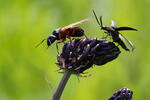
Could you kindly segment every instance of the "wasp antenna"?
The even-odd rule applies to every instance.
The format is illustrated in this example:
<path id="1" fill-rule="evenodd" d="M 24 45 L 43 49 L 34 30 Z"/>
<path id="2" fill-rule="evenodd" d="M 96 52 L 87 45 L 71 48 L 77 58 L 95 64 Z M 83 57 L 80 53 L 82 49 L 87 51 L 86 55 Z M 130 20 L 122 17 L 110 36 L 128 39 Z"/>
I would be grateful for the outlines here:
<path id="1" fill-rule="evenodd" d="M 43 39 L 38 45 L 37 44 L 35 48 L 39 47 L 39 45 L 40 45 L 47 39 Z"/>
<path id="2" fill-rule="evenodd" d="M 100 26 L 101 28 L 101 24 L 100 23 L 94 10 L 92 10 L 94 15 L 97 22 Z"/>
<path id="3" fill-rule="evenodd" d="M 100 26 L 103 27 L 102 18 L 102 16 L 100 16 L 100 24 L 101 22 Z"/>

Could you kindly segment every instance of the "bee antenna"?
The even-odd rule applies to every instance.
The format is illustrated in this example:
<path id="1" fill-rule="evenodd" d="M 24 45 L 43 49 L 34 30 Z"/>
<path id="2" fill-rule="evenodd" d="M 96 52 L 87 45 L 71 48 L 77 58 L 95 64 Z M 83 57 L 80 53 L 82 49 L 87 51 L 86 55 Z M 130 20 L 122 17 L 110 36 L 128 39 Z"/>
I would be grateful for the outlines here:
<path id="1" fill-rule="evenodd" d="M 97 22 L 100 26 L 101 27 L 102 27 L 102 23 L 101 18 L 99 23 L 99 21 L 96 14 L 94 10 L 92 10 L 94 15 Z M 100 22 L 101 22 L 101 23 L 100 24 Z"/>
<path id="2" fill-rule="evenodd" d="M 39 44 L 34 47 L 36 48 L 40 46 L 38 45 L 40 45 L 47 39 L 43 39 Z"/>

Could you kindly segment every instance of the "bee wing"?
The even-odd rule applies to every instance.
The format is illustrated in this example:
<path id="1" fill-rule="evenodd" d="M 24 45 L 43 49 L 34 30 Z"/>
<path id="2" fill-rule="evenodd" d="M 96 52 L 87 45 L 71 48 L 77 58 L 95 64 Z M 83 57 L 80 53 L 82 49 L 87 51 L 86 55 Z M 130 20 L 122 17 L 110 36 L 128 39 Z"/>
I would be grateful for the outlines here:
<path id="1" fill-rule="evenodd" d="M 114 21 L 113 19 L 111 22 L 111 26 L 115 28 L 117 27 L 115 22 Z"/>
<path id="2" fill-rule="evenodd" d="M 61 29 L 64 30 L 70 28 L 82 23 L 86 22 L 90 20 L 91 19 L 88 18 L 84 19 L 74 23 L 67 26 Z"/>
<path id="3" fill-rule="evenodd" d="M 127 44 L 129 44 L 132 49 L 133 52 L 135 50 L 135 48 L 131 42 L 125 37 L 121 34 L 119 34 L 119 36 L 120 38 L 125 40 Z"/>
<path id="4" fill-rule="evenodd" d="M 137 31 L 137 29 L 129 27 L 118 27 L 114 29 L 117 31 L 121 31 L 128 30 L 132 30 Z"/>

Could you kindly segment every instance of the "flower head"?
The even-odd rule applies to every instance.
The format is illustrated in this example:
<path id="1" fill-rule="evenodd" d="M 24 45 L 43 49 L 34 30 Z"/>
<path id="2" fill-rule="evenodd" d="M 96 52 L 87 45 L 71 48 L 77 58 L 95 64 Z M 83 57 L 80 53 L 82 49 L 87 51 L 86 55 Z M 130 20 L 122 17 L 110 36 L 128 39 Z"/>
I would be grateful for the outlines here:
<path id="1" fill-rule="evenodd" d="M 65 69 L 72 70 L 74 74 L 79 74 L 81 73 L 92 66 L 93 64 L 98 65 L 103 65 L 110 61 L 115 60 L 113 59 L 117 58 L 121 51 L 119 49 L 113 42 L 110 42 L 106 40 L 103 40 L 95 38 L 91 39 L 87 38 L 82 38 L 84 39 L 74 39 L 64 44 L 62 51 L 62 53 L 57 56 L 57 64 L 60 68 L 61 69 Z"/>

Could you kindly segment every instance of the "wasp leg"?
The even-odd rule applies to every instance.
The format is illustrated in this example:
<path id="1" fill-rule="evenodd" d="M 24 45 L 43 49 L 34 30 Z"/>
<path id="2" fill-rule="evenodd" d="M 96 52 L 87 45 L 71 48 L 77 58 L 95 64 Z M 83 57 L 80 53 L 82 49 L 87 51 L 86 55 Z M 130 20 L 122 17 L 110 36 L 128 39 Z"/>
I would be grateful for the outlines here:
<path id="1" fill-rule="evenodd" d="M 127 51 L 130 51 L 125 44 L 120 38 L 118 41 L 117 41 L 120 46 Z"/>
<path id="2" fill-rule="evenodd" d="M 108 32 L 104 32 L 103 35 L 102 39 L 105 39 L 106 40 L 109 35 L 109 33 Z M 105 35 L 106 33 L 106 37 Z"/>
<path id="3" fill-rule="evenodd" d="M 103 35 L 102 39 L 106 38 L 104 37 L 105 33 L 103 33 Z"/>
<path id="4" fill-rule="evenodd" d="M 59 54 L 59 50 L 58 45 L 59 42 L 56 43 L 57 54 Z"/>
<path id="5" fill-rule="evenodd" d="M 63 65 L 59 67 L 62 67 L 64 70 L 65 68 L 65 59 L 60 56 L 58 56 L 59 59 L 62 64 Z M 59 66 L 58 63 L 57 65 Z"/>
<path id="6" fill-rule="evenodd" d="M 106 37 L 105 35 L 105 40 L 106 40 L 109 35 L 107 35 Z"/>
<path id="7" fill-rule="evenodd" d="M 70 40 L 72 40 L 70 36 L 69 38 L 71 46 L 73 46 L 72 43 L 72 41 Z"/>
<path id="8" fill-rule="evenodd" d="M 64 39 L 61 40 L 56 43 L 57 54 L 58 53 L 59 55 L 59 51 L 58 44 L 64 42 Z"/>
<path id="9" fill-rule="evenodd" d="M 112 38 L 111 33 L 107 32 L 103 32 L 107 34 L 105 38 L 105 40 L 106 40 L 108 36 L 111 41 Z"/>

